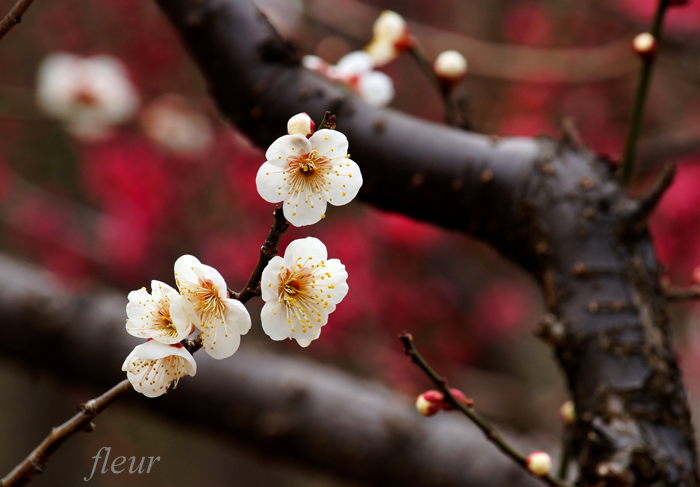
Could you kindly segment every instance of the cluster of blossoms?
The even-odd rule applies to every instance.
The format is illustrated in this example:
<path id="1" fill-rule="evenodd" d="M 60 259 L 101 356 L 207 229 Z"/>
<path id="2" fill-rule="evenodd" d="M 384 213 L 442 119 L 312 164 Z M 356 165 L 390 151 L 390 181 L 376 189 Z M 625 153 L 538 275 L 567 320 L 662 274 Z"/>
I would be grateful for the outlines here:
<path id="1" fill-rule="evenodd" d="M 241 338 L 251 327 L 251 318 L 242 302 L 230 297 L 227 285 L 219 272 L 190 255 L 185 255 L 176 260 L 174 272 L 177 290 L 160 281 L 152 281 L 150 294 L 145 288 L 131 292 L 128 297 L 126 331 L 134 336 L 146 339 L 146 343 L 137 346 L 125 361 L 122 368 L 135 389 L 149 397 L 161 396 L 184 375 L 196 375 L 196 364 L 192 355 L 181 342 L 197 331 L 205 352 L 215 359 L 223 359 L 231 356 L 239 349 Z M 315 125 L 309 116 L 302 112 L 288 121 L 288 135 L 281 137 L 270 146 L 257 177 L 258 190 L 264 199 L 274 203 L 283 202 L 284 216 L 294 226 L 303 226 L 317 222 L 324 217 L 327 203 L 342 205 L 348 203 L 357 195 L 362 183 L 362 175 L 356 163 L 349 159 L 347 138 L 338 131 L 327 129 L 315 130 Z M 283 257 L 277 256 L 270 259 L 260 276 L 260 293 L 265 302 L 261 314 L 262 329 L 274 340 L 295 339 L 303 348 L 319 337 L 328 317 L 348 293 L 347 271 L 338 259 L 329 259 L 325 245 L 317 238 L 309 237 L 290 242 Z"/>
<path id="2" fill-rule="evenodd" d="M 394 96 L 393 82 L 387 75 L 374 69 L 387 64 L 408 50 L 416 49 L 417 44 L 402 16 L 393 11 L 385 10 L 379 16 L 373 25 L 373 38 L 363 51 L 354 51 L 341 58 L 336 65 L 330 65 L 318 56 L 310 55 L 304 56 L 302 62 L 305 67 L 321 74 L 330 79 L 344 84 L 367 104 L 377 107 L 383 107 L 389 104 Z M 437 57 L 433 66 L 433 70 L 440 83 L 449 88 L 462 78 L 467 70 L 467 61 L 458 51 L 450 50 L 442 53 Z"/>

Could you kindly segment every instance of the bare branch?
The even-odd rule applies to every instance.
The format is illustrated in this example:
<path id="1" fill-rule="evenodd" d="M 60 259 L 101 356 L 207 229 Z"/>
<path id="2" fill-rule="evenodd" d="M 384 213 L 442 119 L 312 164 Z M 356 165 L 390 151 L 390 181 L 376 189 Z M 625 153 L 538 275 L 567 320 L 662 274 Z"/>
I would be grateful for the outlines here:
<path id="1" fill-rule="evenodd" d="M 2 39 L 15 25 L 20 23 L 23 15 L 27 10 L 34 0 L 19 0 L 10 11 L 0 22 L 0 39 Z"/>
<path id="2" fill-rule="evenodd" d="M 131 383 L 126 379 L 121 382 L 100 396 L 80 405 L 80 412 L 72 418 L 61 425 L 52 429 L 51 433 L 33 450 L 31 454 L 0 481 L 0 487 L 21 487 L 29 483 L 35 475 L 43 472 L 50 457 L 62 444 L 72 436 L 82 431 L 91 432 L 94 427 L 91 422 L 93 419 L 125 392 L 132 389 Z"/>

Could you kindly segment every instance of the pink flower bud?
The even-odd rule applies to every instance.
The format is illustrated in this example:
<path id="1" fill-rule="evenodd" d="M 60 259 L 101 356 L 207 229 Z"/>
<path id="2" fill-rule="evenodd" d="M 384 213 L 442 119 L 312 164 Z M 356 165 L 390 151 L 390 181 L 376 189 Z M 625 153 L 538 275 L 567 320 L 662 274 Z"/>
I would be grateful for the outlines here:
<path id="1" fill-rule="evenodd" d="M 467 62 L 463 55 L 454 50 L 448 50 L 439 54 L 434 63 L 433 68 L 435 73 L 439 78 L 454 82 L 464 77 L 467 71 Z"/>
<path id="2" fill-rule="evenodd" d="M 416 408 L 419 413 L 425 416 L 431 416 L 437 413 L 440 409 L 443 403 L 444 395 L 436 390 L 429 390 L 419 395 L 416 401 Z"/>
<path id="3" fill-rule="evenodd" d="M 552 467 L 552 459 L 548 453 L 541 451 L 536 451 L 529 454 L 526 459 L 527 470 L 535 476 L 543 476 L 548 475 Z"/>
<path id="4" fill-rule="evenodd" d="M 644 32 L 639 34 L 634 38 L 632 43 L 634 51 L 643 58 L 647 59 L 654 55 L 656 50 L 657 44 L 656 40 L 652 34 Z"/>
<path id="5" fill-rule="evenodd" d="M 451 388 L 450 391 L 457 401 L 462 403 L 467 406 L 473 406 L 473 400 L 467 398 L 461 391 L 457 389 Z M 448 410 L 452 410 L 457 409 L 450 402 L 445 401 L 443 405 L 443 409 Z"/>
<path id="6" fill-rule="evenodd" d="M 308 137 L 314 133 L 315 129 L 315 124 L 308 114 L 303 112 L 296 115 L 289 119 L 288 124 L 288 133 L 291 135 L 295 134 L 299 134 L 304 135 Z"/>

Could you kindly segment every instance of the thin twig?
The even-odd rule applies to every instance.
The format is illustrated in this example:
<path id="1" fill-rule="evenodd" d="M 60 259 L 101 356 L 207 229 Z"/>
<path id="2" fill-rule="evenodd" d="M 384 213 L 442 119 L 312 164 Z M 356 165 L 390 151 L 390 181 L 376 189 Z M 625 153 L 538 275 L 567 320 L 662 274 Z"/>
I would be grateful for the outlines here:
<path id="1" fill-rule="evenodd" d="M 471 407 L 456 399 L 452 393 L 446 379 L 437 374 L 427 362 L 422 357 L 413 345 L 413 339 L 411 334 L 404 332 L 399 335 L 405 349 L 404 352 L 411 358 L 412 362 L 419 366 L 440 390 L 448 401 L 476 424 L 481 430 L 489 441 L 493 442 L 497 448 L 527 471 L 527 463 L 526 456 L 517 450 L 504 439 L 497 430 Z M 545 476 L 535 476 L 549 486 L 566 487 L 571 487 L 567 483 L 560 479 L 549 474 Z"/>
<path id="2" fill-rule="evenodd" d="M 637 199 L 636 205 L 630 212 L 629 217 L 630 229 L 633 231 L 639 231 L 646 227 L 647 222 L 663 196 L 672 183 L 676 174 L 676 168 L 674 164 L 669 162 L 663 166 L 647 189 Z"/>
<path id="3" fill-rule="evenodd" d="M 428 60 L 426 53 L 419 43 L 414 39 L 409 50 L 413 57 L 418 63 L 421 68 L 437 89 L 444 103 L 446 111 L 446 117 L 449 124 L 458 127 L 463 127 L 463 122 L 458 115 L 453 101 L 451 97 L 450 89 L 445 86 L 439 79 L 435 73 L 431 64 Z"/>
<path id="4" fill-rule="evenodd" d="M 697 285 L 696 285 L 686 289 L 666 289 L 665 294 L 666 298 L 671 302 L 676 302 L 690 300 L 695 300 L 700 299 L 700 290 Z"/>
<path id="5" fill-rule="evenodd" d="M 121 394 L 133 388 L 131 383 L 125 379 L 108 391 L 100 396 L 85 403 L 81 404 L 79 408 L 81 412 L 60 426 L 53 428 L 50 434 L 34 450 L 27 458 L 18 465 L 5 477 L 0 482 L 0 487 L 20 487 L 29 483 L 36 474 L 42 473 L 50 457 L 68 438 L 81 431 L 91 432 L 95 427 L 91 422 L 95 417 L 118 398 Z"/>
<path id="6" fill-rule="evenodd" d="M 246 285 L 242 291 L 238 293 L 231 293 L 233 299 L 237 299 L 243 303 L 245 303 L 253 297 L 261 295 L 260 286 L 261 274 L 269 262 L 278 252 L 278 247 L 281 237 L 290 226 L 284 216 L 282 207 L 278 206 L 273 213 L 275 220 L 270 230 L 266 240 L 261 248 L 259 260 Z"/>
<path id="7" fill-rule="evenodd" d="M 566 431 L 564 434 L 564 438 L 562 442 L 562 447 L 557 470 L 557 476 L 561 479 L 565 481 L 566 480 L 568 468 L 571 457 L 571 443 L 570 432 Z"/>
<path id="8" fill-rule="evenodd" d="M 628 134 L 623 155 L 623 164 L 620 177 L 623 185 L 627 185 L 630 182 L 637 151 L 637 147 L 646 100 L 654 63 L 655 54 L 642 57 L 642 68 L 633 107 L 632 115 Z M 669 5 L 668 0 L 659 0 L 659 2 L 650 32 L 658 44 L 661 39 L 661 31 L 663 19 Z"/>
<path id="9" fill-rule="evenodd" d="M 23 15 L 27 10 L 34 0 L 18 0 L 17 2 L 10 11 L 0 22 L 0 39 L 2 39 L 15 25 L 20 23 Z"/>

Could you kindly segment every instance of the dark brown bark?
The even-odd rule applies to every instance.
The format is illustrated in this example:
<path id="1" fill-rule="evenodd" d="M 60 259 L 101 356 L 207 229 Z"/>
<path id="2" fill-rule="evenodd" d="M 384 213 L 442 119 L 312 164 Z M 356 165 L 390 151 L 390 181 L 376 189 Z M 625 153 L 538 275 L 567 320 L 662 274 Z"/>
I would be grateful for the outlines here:
<path id="1" fill-rule="evenodd" d="M 182 378 L 177 390 L 154 400 L 132 393 L 123 399 L 174 421 L 181 427 L 191 427 L 229 437 L 249 449 L 256 449 L 267 462 L 273 457 L 321 469 L 371 486 L 460 487 L 469 485 L 531 487 L 540 485 L 484 440 L 480 432 L 459 415 L 442 414 L 427 420 L 417 413 L 411 400 L 370 381 L 359 379 L 321 364 L 254 350 L 243 336 L 244 346 L 230 359 L 217 361 L 200 352 L 195 355 L 198 365 L 197 376 Z M 3 334 L 2 354 L 28 365 L 55 373 L 73 385 L 79 382 L 91 386 L 95 392 L 103 391 L 125 378 L 120 365 L 132 348 L 142 342 L 125 333 L 126 294 L 106 290 L 88 295 L 74 296 L 62 291 L 37 269 L 0 255 L 0 322 Z M 29 452 L 17 451 L 15 460 L 18 464 Z"/>
<path id="2" fill-rule="evenodd" d="M 659 283 L 660 268 L 639 205 L 627 196 L 606 161 L 569 142 L 523 138 L 496 139 L 424 122 L 393 111 L 369 108 L 337 87 L 300 67 L 294 47 L 278 36 L 259 12 L 246 0 L 156 0 L 174 24 L 203 73 L 222 112 L 263 147 L 283 134 L 288 117 L 303 110 L 318 120 L 326 109 L 338 115 L 338 129 L 348 136 L 352 158 L 360 164 L 365 182 L 360 198 L 371 204 L 464 232 L 484 240 L 531 273 L 540 281 L 550 313 L 541 332 L 550 340 L 567 377 L 580 416 L 575 428 L 575 451 L 583 485 L 698 485 L 695 445 L 686 398 L 668 332 L 667 304 Z"/>

